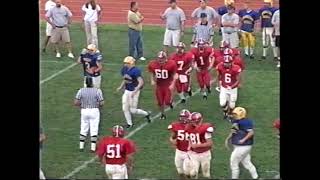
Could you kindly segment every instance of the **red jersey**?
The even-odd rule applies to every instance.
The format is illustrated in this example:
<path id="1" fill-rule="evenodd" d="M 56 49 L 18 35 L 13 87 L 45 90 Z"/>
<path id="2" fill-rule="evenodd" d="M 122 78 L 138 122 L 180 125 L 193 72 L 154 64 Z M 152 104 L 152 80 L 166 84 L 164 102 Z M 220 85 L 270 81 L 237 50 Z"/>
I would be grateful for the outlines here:
<path id="1" fill-rule="evenodd" d="M 188 52 L 181 54 L 176 53 L 172 54 L 170 58 L 168 59 L 175 61 L 177 65 L 177 73 L 180 74 L 187 75 L 186 71 L 189 70 L 192 65 L 192 62 L 194 58 L 194 55 L 192 53 Z"/>
<path id="2" fill-rule="evenodd" d="M 239 49 L 235 48 L 231 48 L 232 52 L 233 52 L 232 55 L 234 57 L 239 56 L 241 53 Z"/>
<path id="3" fill-rule="evenodd" d="M 197 127 L 193 128 L 195 127 L 188 126 L 186 129 L 186 131 L 188 135 L 188 139 L 190 140 L 191 144 L 198 144 L 205 143 L 206 141 L 206 133 L 211 139 L 212 134 L 214 130 L 212 125 L 209 123 L 203 123 Z M 211 147 L 200 147 L 198 148 L 191 148 L 192 151 L 199 153 L 205 152 L 211 149 Z"/>
<path id="4" fill-rule="evenodd" d="M 157 60 L 152 60 L 148 65 L 148 70 L 155 75 L 157 85 L 163 87 L 170 86 L 171 83 L 173 79 L 173 77 L 177 71 L 177 66 L 174 60 L 169 60 L 166 62 L 162 64 Z"/>
<path id="5" fill-rule="evenodd" d="M 224 88 L 227 88 L 227 86 L 231 86 L 235 84 L 237 82 L 237 78 L 236 77 L 241 73 L 242 69 L 237 65 L 233 64 L 229 69 L 224 67 L 224 63 L 220 63 L 216 68 L 219 73 L 219 81 L 221 81 Z"/>
<path id="6" fill-rule="evenodd" d="M 213 68 L 216 68 L 218 65 L 219 64 L 222 62 L 224 62 L 224 56 L 217 56 L 219 57 L 215 58 L 213 65 Z"/>
<path id="7" fill-rule="evenodd" d="M 127 158 L 127 154 L 128 155 L 135 152 L 136 150 L 135 146 L 133 142 L 127 139 L 116 137 L 108 136 L 110 137 L 105 137 L 99 142 L 97 150 L 97 154 L 100 158 L 104 157 L 106 160 L 106 164 L 117 164 L 121 165 L 125 163 L 126 163 Z"/>
<path id="8" fill-rule="evenodd" d="M 212 55 L 216 58 L 221 57 L 222 56 L 223 58 L 223 51 L 222 51 L 219 49 L 214 49 L 214 55 Z"/>
<path id="9" fill-rule="evenodd" d="M 202 53 L 199 52 L 198 48 L 192 48 L 190 52 L 194 55 L 194 59 L 196 63 L 198 68 L 201 70 L 205 70 L 209 67 L 210 63 L 210 60 L 213 56 L 214 58 L 214 49 L 212 48 L 206 47 Z"/>
<path id="10" fill-rule="evenodd" d="M 244 70 L 245 66 L 243 61 L 241 57 L 239 56 L 237 56 L 233 58 L 233 64 L 239 65 L 238 66 L 242 69 L 240 70 Z"/>
<path id="11" fill-rule="evenodd" d="M 176 140 L 177 142 L 176 147 L 178 150 L 187 152 L 188 150 L 189 141 L 186 138 L 185 130 L 186 124 L 179 122 L 173 122 L 168 126 L 168 130 L 170 130 L 174 133 L 175 133 Z"/>

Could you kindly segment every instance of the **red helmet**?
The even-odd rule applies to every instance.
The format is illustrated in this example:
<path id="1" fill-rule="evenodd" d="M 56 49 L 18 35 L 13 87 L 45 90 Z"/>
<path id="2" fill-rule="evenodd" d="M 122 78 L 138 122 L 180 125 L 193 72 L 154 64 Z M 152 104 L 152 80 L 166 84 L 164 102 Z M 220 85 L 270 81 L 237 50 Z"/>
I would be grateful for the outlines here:
<path id="1" fill-rule="evenodd" d="M 124 137 L 125 132 L 123 127 L 119 125 L 115 125 L 114 127 L 113 125 L 112 132 L 114 137 Z"/>
<path id="2" fill-rule="evenodd" d="M 162 51 L 160 51 L 157 55 L 157 60 L 159 60 L 161 62 L 165 62 L 167 58 L 167 56 L 166 52 Z"/>
<path id="3" fill-rule="evenodd" d="M 197 46 L 200 51 L 203 51 L 207 43 L 204 39 L 200 38 L 197 43 Z"/>
<path id="4" fill-rule="evenodd" d="M 229 48 L 230 45 L 227 41 L 223 40 L 220 42 L 220 48 Z"/>
<path id="5" fill-rule="evenodd" d="M 190 123 L 198 123 L 202 120 L 202 116 L 201 113 L 197 112 L 193 112 L 190 117 Z"/>
<path id="6" fill-rule="evenodd" d="M 224 55 L 224 62 L 223 60 L 224 64 L 225 69 L 226 68 L 230 68 L 232 63 L 233 59 L 231 55 Z"/>
<path id="7" fill-rule="evenodd" d="M 184 123 L 188 122 L 189 118 L 190 120 L 190 115 L 191 115 L 190 111 L 186 109 L 184 109 L 180 111 L 179 116 L 179 120 L 183 122 Z"/>
<path id="8" fill-rule="evenodd" d="M 278 119 L 274 121 L 273 126 L 274 128 L 279 129 L 280 129 L 280 119 Z"/>
<path id="9" fill-rule="evenodd" d="M 238 49 L 234 49 L 233 52 L 234 55 L 237 56 L 241 54 L 240 50 Z"/>
<path id="10" fill-rule="evenodd" d="M 186 46 L 183 42 L 179 42 L 178 46 L 177 47 L 177 51 L 176 49 L 177 53 L 184 53 Z"/>
<path id="11" fill-rule="evenodd" d="M 233 52 L 234 53 L 232 49 L 228 48 L 226 48 L 223 53 L 226 57 L 226 55 L 233 56 Z"/>

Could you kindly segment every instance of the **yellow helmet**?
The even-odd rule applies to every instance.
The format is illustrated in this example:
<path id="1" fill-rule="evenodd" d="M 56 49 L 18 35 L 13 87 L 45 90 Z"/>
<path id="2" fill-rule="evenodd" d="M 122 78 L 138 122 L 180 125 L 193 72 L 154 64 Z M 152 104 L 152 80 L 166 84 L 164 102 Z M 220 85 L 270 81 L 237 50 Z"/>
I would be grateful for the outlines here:
<path id="1" fill-rule="evenodd" d="M 126 56 L 128 57 L 125 57 L 123 62 L 128 64 L 132 64 L 131 65 L 135 63 L 135 59 L 132 57 L 130 56 Z"/>
<path id="2" fill-rule="evenodd" d="M 239 120 L 245 118 L 247 114 L 246 109 L 242 107 L 236 107 L 232 112 L 233 118 L 237 120 Z"/>
<path id="3" fill-rule="evenodd" d="M 95 52 L 97 50 L 96 45 L 92 44 L 89 44 L 87 47 L 88 50 L 91 50 Z"/>
<path id="4" fill-rule="evenodd" d="M 273 0 L 264 0 L 264 3 L 271 3 L 269 4 L 273 5 Z"/>
<path id="5" fill-rule="evenodd" d="M 226 6 L 231 5 L 232 5 L 234 4 L 234 0 L 225 0 L 224 2 Z"/>

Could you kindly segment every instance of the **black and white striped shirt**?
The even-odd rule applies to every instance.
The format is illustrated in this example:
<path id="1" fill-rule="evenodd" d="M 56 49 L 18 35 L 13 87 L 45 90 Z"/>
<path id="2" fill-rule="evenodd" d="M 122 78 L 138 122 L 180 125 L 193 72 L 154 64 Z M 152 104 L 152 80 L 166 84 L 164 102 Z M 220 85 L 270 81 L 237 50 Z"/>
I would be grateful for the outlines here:
<path id="1" fill-rule="evenodd" d="M 210 38 L 214 35 L 214 33 L 212 25 L 208 23 L 206 24 L 197 23 L 194 27 L 193 29 L 193 33 L 196 35 L 195 40 L 196 41 L 197 41 L 201 38 L 207 42 L 209 42 Z"/>
<path id="2" fill-rule="evenodd" d="M 101 89 L 93 88 L 81 88 L 77 93 L 75 98 L 81 102 L 81 108 L 99 108 L 99 102 L 104 101 Z"/>

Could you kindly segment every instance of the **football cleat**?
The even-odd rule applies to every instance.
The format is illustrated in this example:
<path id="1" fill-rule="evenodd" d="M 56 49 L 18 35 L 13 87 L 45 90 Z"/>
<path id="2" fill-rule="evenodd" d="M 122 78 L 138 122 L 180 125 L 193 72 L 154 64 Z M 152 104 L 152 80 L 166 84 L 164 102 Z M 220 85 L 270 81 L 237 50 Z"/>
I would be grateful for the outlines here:
<path id="1" fill-rule="evenodd" d="M 274 57 L 274 61 L 278 62 L 276 61 L 278 61 L 278 57 Z"/>
<path id="2" fill-rule="evenodd" d="M 210 95 L 211 91 L 211 88 L 209 87 L 207 87 L 207 91 Z"/>
<path id="3" fill-rule="evenodd" d="M 265 60 L 266 58 L 266 56 L 262 56 L 260 60 Z"/>
<path id="4" fill-rule="evenodd" d="M 127 128 L 125 129 L 129 129 L 133 127 L 133 123 L 132 125 L 127 124 L 125 127 Z"/>
<path id="5" fill-rule="evenodd" d="M 166 119 L 166 115 L 165 114 L 161 114 L 160 119 L 162 120 Z"/>
<path id="6" fill-rule="evenodd" d="M 148 115 L 145 116 L 145 118 L 146 118 L 148 123 L 151 123 L 151 117 L 150 119 L 151 111 L 148 111 Z"/>
<path id="7" fill-rule="evenodd" d="M 170 107 L 172 110 L 173 108 L 173 104 L 171 102 Z"/>
<path id="8" fill-rule="evenodd" d="M 215 87 L 216 91 L 220 92 L 220 87 L 216 87 L 216 89 Z"/>
<path id="9" fill-rule="evenodd" d="M 254 59 L 254 55 L 250 55 L 250 59 Z"/>
<path id="10" fill-rule="evenodd" d="M 188 94 L 191 98 L 192 94 L 192 91 L 190 91 L 192 90 L 188 91 Z"/>
<path id="11" fill-rule="evenodd" d="M 203 95 L 203 100 L 207 100 L 207 95 Z"/>
<path id="12" fill-rule="evenodd" d="M 183 104 L 186 103 L 186 99 L 181 99 L 181 102 L 179 102 Z"/>

